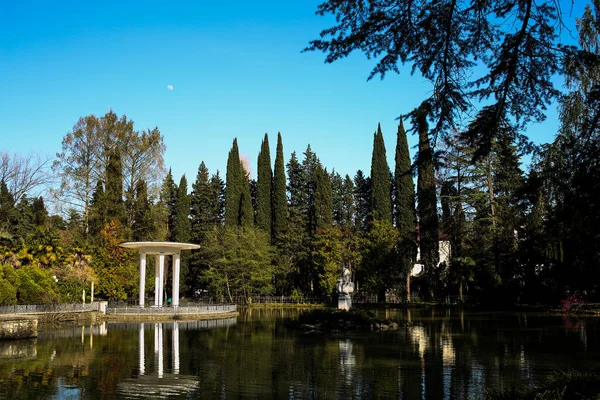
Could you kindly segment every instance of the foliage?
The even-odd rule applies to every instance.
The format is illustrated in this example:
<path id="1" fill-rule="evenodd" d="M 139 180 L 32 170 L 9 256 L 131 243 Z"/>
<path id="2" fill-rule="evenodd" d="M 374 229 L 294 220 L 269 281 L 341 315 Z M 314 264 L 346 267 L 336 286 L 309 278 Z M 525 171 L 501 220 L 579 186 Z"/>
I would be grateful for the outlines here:
<path id="1" fill-rule="evenodd" d="M 282 139 L 280 133 L 278 133 L 277 145 L 272 190 L 272 239 L 274 243 L 278 243 L 287 228 L 287 204 L 286 187 L 285 164 L 284 160 Z"/>
<path id="2" fill-rule="evenodd" d="M 576 313 L 585 305 L 585 301 L 581 297 L 576 294 L 572 294 L 566 298 L 561 301 L 561 308 L 562 312 L 567 313 Z"/>
<path id="3" fill-rule="evenodd" d="M 50 272 L 50 271 L 32 265 L 28 265 L 18 269 L 16 272 L 18 279 L 17 295 L 19 303 L 26 304 L 37 304 L 54 303 L 59 301 L 60 297 L 57 290 L 57 286 Z"/>
<path id="4" fill-rule="evenodd" d="M 372 217 L 376 220 L 383 220 L 392 221 L 392 208 L 391 206 L 389 168 L 387 162 L 385 144 L 379 123 L 374 136 L 371 170 L 371 197 Z"/>
<path id="5" fill-rule="evenodd" d="M 425 105 L 431 109 L 430 117 L 434 122 L 433 135 L 457 128 L 463 116 L 476 114 L 467 127 L 474 146 L 485 155 L 487 143 L 491 143 L 500 126 L 510 121 L 520 128 L 530 121 L 543 121 L 545 108 L 558 95 L 551 78 L 558 72 L 564 48 L 559 45 L 557 32 L 562 16 L 557 1 L 470 1 L 460 2 L 449 0 L 430 2 L 401 1 L 373 2 L 328 0 L 318 5 L 317 14 L 335 16 L 335 24 L 321 32 L 321 39 L 313 40 L 304 51 L 324 51 L 328 64 L 343 58 L 357 50 L 378 61 L 368 78 L 379 75 L 383 78 L 388 71 L 400 73 L 400 65 L 407 63 L 433 85 L 431 93 L 410 115 L 419 114 L 419 108 Z M 482 100 L 489 100 L 487 105 L 477 109 L 476 105 Z M 470 73 L 476 65 L 482 74 Z"/>
<path id="6" fill-rule="evenodd" d="M 410 299 L 410 274 L 415 263 L 417 254 L 416 229 L 417 223 L 416 219 L 415 198 L 413 176 L 413 172 L 409 152 L 407 135 L 404 128 L 402 120 L 400 120 L 397 133 L 397 141 L 395 155 L 394 188 L 394 221 L 399 234 L 398 253 L 398 266 L 401 272 L 405 277 L 405 291 L 404 295 L 406 299 Z"/>
<path id="7" fill-rule="evenodd" d="M 439 231 L 438 222 L 436 189 L 434 173 L 434 166 L 433 153 L 428 135 L 427 112 L 426 108 L 421 108 L 414 118 L 413 123 L 417 128 L 419 136 L 419 150 L 417 156 L 417 164 L 418 172 L 417 189 L 419 228 L 420 262 L 424 265 L 424 272 L 429 292 L 432 296 L 434 287 L 439 284 L 438 278 L 439 248 Z"/>
<path id="8" fill-rule="evenodd" d="M 271 265 L 272 251 L 267 233 L 252 227 L 231 227 L 227 226 L 223 228 L 216 227 L 210 232 L 205 246 L 206 262 L 208 266 L 203 275 L 204 281 L 212 296 L 216 298 L 225 298 L 231 301 L 234 296 L 242 296 L 250 301 L 253 294 L 266 295 L 271 294 L 273 289 L 272 282 L 273 274 Z"/>
<path id="9" fill-rule="evenodd" d="M 99 297 L 112 300 L 126 300 L 127 298 L 136 294 L 138 290 L 138 283 L 137 258 L 132 251 L 118 246 L 123 240 L 121 223 L 117 220 L 113 220 L 108 222 L 100 232 L 100 242 L 92 262 L 92 266 L 97 275 L 98 281 L 96 285 Z"/>
<path id="10" fill-rule="evenodd" d="M 257 174 L 257 195 L 256 218 L 256 226 L 271 235 L 271 222 L 272 214 L 271 210 L 272 196 L 272 187 L 273 175 L 271 167 L 271 163 L 269 143 L 267 134 L 265 134 L 258 157 Z"/>

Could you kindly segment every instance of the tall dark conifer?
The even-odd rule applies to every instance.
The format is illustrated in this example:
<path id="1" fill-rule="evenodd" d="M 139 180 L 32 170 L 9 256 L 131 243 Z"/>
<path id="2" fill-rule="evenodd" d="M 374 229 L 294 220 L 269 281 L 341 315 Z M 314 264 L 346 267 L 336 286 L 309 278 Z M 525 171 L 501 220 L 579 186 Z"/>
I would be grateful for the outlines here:
<path id="1" fill-rule="evenodd" d="M 143 179 L 137 182 L 135 192 L 133 208 L 132 239 L 136 241 L 148 241 L 153 239 L 154 227 L 151 212 L 151 205 L 148 197 L 147 184 Z"/>
<path id="2" fill-rule="evenodd" d="M 272 238 L 273 242 L 277 242 L 280 239 L 287 228 L 287 207 L 286 184 L 285 166 L 281 134 L 278 133 L 277 145 L 274 172 L 272 196 Z"/>
<path id="3" fill-rule="evenodd" d="M 332 225 L 332 188 L 329 174 L 327 172 L 319 163 L 314 172 L 315 189 L 314 194 L 314 216 L 315 220 L 314 225 L 316 229 L 321 229 L 326 228 Z"/>
<path id="4" fill-rule="evenodd" d="M 107 208 L 106 199 L 103 182 L 98 179 L 95 189 L 92 194 L 92 197 L 90 201 L 89 212 L 89 223 L 88 221 L 90 237 L 95 238 L 96 236 L 104 226 L 107 220 Z"/>
<path id="5" fill-rule="evenodd" d="M 431 296 L 433 293 L 434 287 L 437 282 L 437 277 L 439 258 L 439 239 L 436 190 L 434 170 L 433 155 L 429 139 L 428 130 L 427 115 L 426 111 L 422 107 L 414 117 L 413 124 L 417 129 L 419 136 L 419 150 L 417 158 L 418 174 L 417 190 L 420 244 L 420 257 L 425 269 L 425 274 Z"/>
<path id="6" fill-rule="evenodd" d="M 371 180 L 369 177 L 365 177 L 363 171 L 358 170 L 354 178 L 354 188 L 356 211 L 356 220 L 355 225 L 358 229 L 365 230 L 367 229 L 369 220 L 371 219 Z"/>
<path id="7" fill-rule="evenodd" d="M 255 219 L 255 215 L 254 208 L 252 203 L 251 184 L 249 171 L 246 171 L 243 164 L 240 162 L 240 169 L 242 172 L 240 185 L 242 190 L 241 194 L 239 210 L 239 226 L 249 227 L 254 226 Z"/>
<path id="8" fill-rule="evenodd" d="M 356 206 L 354 196 L 354 183 L 350 177 L 347 173 L 342 184 L 342 191 L 341 195 L 342 205 L 341 226 L 344 228 L 349 229 L 354 227 L 355 218 L 356 212 Z"/>
<path id="9" fill-rule="evenodd" d="M 211 176 L 210 183 L 211 194 L 210 199 L 210 211 L 213 225 L 221 225 L 224 223 L 225 209 L 225 182 L 221 179 L 218 169 L 217 172 Z"/>
<path id="10" fill-rule="evenodd" d="M 197 176 L 195 181 L 192 186 L 192 190 L 190 202 L 190 220 L 191 242 L 199 244 L 203 242 L 205 233 L 212 226 L 211 205 L 210 207 L 212 193 L 209 178 L 209 172 L 203 160 L 198 169 Z"/>
<path id="11" fill-rule="evenodd" d="M 374 136 L 374 140 L 371 169 L 372 195 L 372 201 L 373 219 L 378 220 L 392 221 L 392 217 L 390 179 L 390 171 L 387 162 L 385 146 L 383 136 L 379 124 L 377 130 Z"/>
<path id="12" fill-rule="evenodd" d="M 240 222 L 240 207 L 242 195 L 243 170 L 241 164 L 238 147 L 237 138 L 235 138 L 231 149 L 228 156 L 226 178 L 225 201 L 225 224 L 228 226 L 238 226 Z"/>
<path id="13" fill-rule="evenodd" d="M 167 219 L 167 228 L 166 239 L 171 240 L 170 238 L 172 237 L 175 230 L 175 217 L 176 213 L 175 208 L 175 203 L 177 196 L 178 188 L 174 181 L 172 174 L 172 170 L 170 168 L 167 175 L 163 181 L 161 192 L 161 205 L 165 208 L 164 212 L 166 213 Z"/>
<path id="14" fill-rule="evenodd" d="M 269 143 L 267 134 L 265 134 L 258 157 L 257 174 L 256 218 L 256 226 L 271 235 L 271 208 L 272 182 L 273 178 L 270 153 Z"/>
<path id="15" fill-rule="evenodd" d="M 189 242 L 190 238 L 190 221 L 189 217 L 190 211 L 190 197 L 187 192 L 187 180 L 184 174 L 180 180 L 179 186 L 177 188 L 176 196 L 174 202 L 174 214 L 173 221 L 174 219 L 173 230 L 170 236 L 170 240 L 177 242 Z"/>
<path id="16" fill-rule="evenodd" d="M 108 162 L 106 169 L 106 186 L 105 190 L 106 208 L 106 215 L 109 220 L 114 219 L 124 222 L 125 214 L 125 209 L 123 199 L 123 182 L 122 165 L 120 153 L 118 149 L 114 149 L 109 155 Z"/>
<path id="17" fill-rule="evenodd" d="M 416 260 L 417 251 L 416 234 L 416 220 L 415 199 L 413 177 L 407 137 L 403 124 L 402 119 L 400 119 L 397 135 L 397 140 L 395 158 L 395 166 L 394 183 L 395 193 L 394 197 L 395 203 L 395 220 L 400 239 L 398 249 L 400 268 L 405 277 L 405 298 L 410 301 L 410 272 Z"/>

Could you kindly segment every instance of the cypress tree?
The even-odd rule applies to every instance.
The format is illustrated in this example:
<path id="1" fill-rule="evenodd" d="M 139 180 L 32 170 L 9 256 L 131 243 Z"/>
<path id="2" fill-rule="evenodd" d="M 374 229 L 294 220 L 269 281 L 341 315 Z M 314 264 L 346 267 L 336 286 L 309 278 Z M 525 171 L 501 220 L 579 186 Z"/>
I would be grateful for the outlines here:
<path id="1" fill-rule="evenodd" d="M 395 168 L 394 181 L 395 193 L 394 197 L 395 203 L 395 220 L 397 229 L 399 233 L 398 258 L 400 270 L 404 275 L 406 279 L 405 284 L 405 298 L 410 301 L 410 273 L 415 262 L 417 253 L 416 232 L 416 220 L 415 199 L 413 177 L 407 137 L 401 118 L 398 127 L 395 160 Z"/>
<path id="2" fill-rule="evenodd" d="M 380 126 L 379 124 L 377 130 L 374 136 L 374 140 L 371 169 L 372 193 L 372 211 L 374 220 L 383 220 L 391 222 L 392 217 L 390 191 L 390 173 L 387 161 L 384 141 Z"/>
<path id="3" fill-rule="evenodd" d="M 235 226 L 239 225 L 240 208 L 242 193 L 242 170 L 238 147 L 237 138 L 234 138 L 232 147 L 229 153 L 227 164 L 225 198 L 225 224 L 228 226 Z"/>
<path id="4" fill-rule="evenodd" d="M 424 270 L 429 288 L 430 294 L 433 295 L 433 289 L 436 282 L 436 276 L 439 259 L 439 240 L 437 206 L 435 179 L 432 149 L 430 145 L 426 110 L 420 108 L 414 117 L 413 124 L 417 129 L 419 136 L 419 150 L 417 158 L 418 174 L 417 190 L 420 244 L 420 253 L 421 261 L 424 265 Z"/>
<path id="5" fill-rule="evenodd" d="M 245 227 L 250 227 L 254 226 L 254 222 L 255 218 L 254 213 L 254 209 L 252 203 L 251 187 L 251 183 L 249 175 L 249 171 L 246 171 L 242 163 L 240 161 L 241 179 L 240 185 L 241 189 L 241 194 L 239 208 L 239 225 Z"/>
<path id="6" fill-rule="evenodd" d="M 344 218 L 343 195 L 343 180 L 340 174 L 332 170 L 330 177 L 332 192 L 333 199 L 332 197 L 333 220 L 334 224 L 338 226 L 343 226 L 344 222 Z"/>
<path id="7" fill-rule="evenodd" d="M 272 192 L 272 241 L 275 243 L 280 239 L 287 228 L 287 204 L 285 167 L 283 149 L 281 134 L 278 133 L 277 145 L 274 170 L 274 174 Z"/>
<path id="8" fill-rule="evenodd" d="M 212 218 L 211 202 L 212 190 L 209 178 L 209 172 L 203 160 L 199 166 L 196 179 L 192 186 L 192 190 L 190 202 L 190 229 L 191 233 L 190 238 L 193 243 L 201 244 L 204 239 L 204 233 L 209 229 L 212 224 Z"/>
<path id="9" fill-rule="evenodd" d="M 212 225 L 219 225 L 223 224 L 224 220 L 225 210 L 225 182 L 221 179 L 218 169 L 217 172 L 211 176 L 210 185 L 210 199 L 209 206 L 211 221 Z"/>
<path id="10" fill-rule="evenodd" d="M 258 157 L 257 174 L 256 218 L 256 224 L 258 228 L 266 232 L 270 235 L 271 233 L 271 196 L 273 175 L 272 172 L 268 135 L 265 134 Z"/>
<path id="11" fill-rule="evenodd" d="M 371 180 L 369 177 L 365 177 L 363 171 L 358 170 L 354 178 L 354 193 L 356 209 L 356 220 L 355 225 L 358 229 L 365 230 L 367 229 L 369 221 L 371 217 L 371 210 L 370 206 L 371 202 Z"/>
<path id="12" fill-rule="evenodd" d="M 91 237 L 95 237 L 105 225 L 107 216 L 106 202 L 103 184 L 101 180 L 98 180 L 90 201 L 89 212 L 89 232 Z"/>
<path id="13" fill-rule="evenodd" d="M 18 215 L 17 211 L 15 207 L 15 201 L 13 196 L 8 189 L 6 183 L 3 178 L 0 182 L 0 232 L 10 236 L 14 233 L 14 227 L 17 223 L 18 219 Z"/>
<path id="14" fill-rule="evenodd" d="M 139 180 L 136 185 L 133 208 L 132 239 L 136 241 L 145 241 L 153 239 L 154 230 L 151 212 L 150 202 L 148 198 L 147 185 L 144 180 Z"/>
<path id="15" fill-rule="evenodd" d="M 314 172 L 315 189 L 314 194 L 314 207 L 315 211 L 314 213 L 315 223 L 314 221 L 315 230 L 330 227 L 332 224 L 332 189 L 330 177 L 326 170 L 319 162 Z"/>
<path id="16" fill-rule="evenodd" d="M 342 205 L 341 226 L 344 228 L 349 229 L 354 227 L 354 220 L 356 212 L 356 207 L 354 199 L 354 183 L 350 177 L 347 173 L 342 184 L 342 191 L 341 195 Z"/>
<path id="17" fill-rule="evenodd" d="M 175 231 L 175 217 L 176 213 L 175 208 L 175 203 L 177 196 L 178 189 L 175 183 L 173 178 L 171 168 L 169 171 L 163 182 L 161 190 L 161 202 L 164 206 L 167 217 L 167 230 L 166 239 L 171 240 Z"/>
<path id="18" fill-rule="evenodd" d="M 125 213 L 125 209 L 123 201 L 123 183 L 122 164 L 119 149 L 114 149 L 109 155 L 108 162 L 106 168 L 106 186 L 105 190 L 106 208 L 106 215 L 109 220 L 114 219 L 124 222 Z"/>
<path id="19" fill-rule="evenodd" d="M 189 216 L 190 212 L 190 198 L 187 192 L 187 181 L 185 174 L 181 177 L 174 201 L 174 218 L 173 231 L 171 232 L 170 239 L 176 242 L 189 242 L 191 229 Z"/>

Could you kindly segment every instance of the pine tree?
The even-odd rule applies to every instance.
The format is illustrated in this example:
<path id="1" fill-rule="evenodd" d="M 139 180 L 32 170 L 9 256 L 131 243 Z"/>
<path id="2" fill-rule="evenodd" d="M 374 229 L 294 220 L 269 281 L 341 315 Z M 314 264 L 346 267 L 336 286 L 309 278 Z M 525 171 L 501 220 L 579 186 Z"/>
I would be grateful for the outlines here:
<path id="1" fill-rule="evenodd" d="M 287 228 L 287 212 L 286 180 L 283 148 L 281 134 L 278 132 L 277 148 L 276 153 L 272 193 L 272 240 L 275 244 L 280 239 Z"/>
<path id="2" fill-rule="evenodd" d="M 437 206 L 437 201 L 434 170 L 433 157 L 429 139 L 427 117 L 425 110 L 422 107 L 414 117 L 413 124 L 417 129 L 419 136 L 419 150 L 417 158 L 418 174 L 417 190 L 418 206 L 420 245 L 420 253 L 421 261 L 424 265 L 424 270 L 429 288 L 430 295 L 433 295 L 434 286 L 437 282 L 437 277 L 439 258 L 439 240 Z"/>
<path id="3" fill-rule="evenodd" d="M 390 192 L 390 171 L 387 162 L 385 146 L 383 136 L 379 124 L 377 130 L 374 136 L 374 140 L 371 169 L 372 195 L 372 213 L 374 220 L 383 220 L 392 222 L 392 214 Z"/>
<path id="4" fill-rule="evenodd" d="M 273 177 L 271 163 L 268 135 L 265 134 L 258 157 L 257 176 L 256 216 L 256 226 L 269 234 L 269 238 L 271 234 L 271 207 L 272 183 Z"/>
<path id="5" fill-rule="evenodd" d="M 229 153 L 227 164 L 225 199 L 225 224 L 228 226 L 238 226 L 240 221 L 240 208 L 242 193 L 242 173 L 241 162 L 239 156 L 239 152 L 237 138 L 235 138 L 231 149 Z"/>
<path id="6" fill-rule="evenodd" d="M 400 119 L 397 135 L 397 144 L 396 144 L 394 184 L 395 192 L 394 198 L 395 202 L 395 217 L 396 227 L 399 233 L 398 258 L 400 270 L 405 275 L 405 298 L 410 301 L 410 273 L 415 262 L 417 253 L 416 232 L 416 220 L 415 199 L 413 177 L 407 136 L 403 124 L 402 119 Z"/>

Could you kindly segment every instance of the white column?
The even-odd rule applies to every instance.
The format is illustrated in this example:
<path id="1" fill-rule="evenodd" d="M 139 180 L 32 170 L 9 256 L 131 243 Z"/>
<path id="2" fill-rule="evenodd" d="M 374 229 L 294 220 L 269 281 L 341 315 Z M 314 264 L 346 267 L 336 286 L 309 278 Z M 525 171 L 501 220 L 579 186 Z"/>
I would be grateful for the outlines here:
<path id="1" fill-rule="evenodd" d="M 146 253 L 144 252 L 140 252 L 140 271 L 139 302 L 140 307 L 144 307 L 145 299 L 145 290 L 146 268 Z"/>
<path id="2" fill-rule="evenodd" d="M 144 330 L 144 323 L 141 323 L 139 329 L 139 375 L 144 375 L 145 373 L 145 357 Z"/>
<path id="3" fill-rule="evenodd" d="M 159 258 L 159 289 L 160 287 L 159 296 L 159 307 L 163 307 L 164 301 L 164 287 L 165 257 L 164 253 L 160 253 Z"/>
<path id="4" fill-rule="evenodd" d="M 159 306 L 160 281 L 160 256 L 156 254 L 155 259 L 155 289 L 154 306 Z"/>
<path id="5" fill-rule="evenodd" d="M 179 374 L 180 363 L 179 340 L 179 330 L 178 323 L 179 322 L 175 321 L 173 327 L 172 337 L 173 357 L 173 374 Z"/>
<path id="6" fill-rule="evenodd" d="M 173 268 L 172 291 L 172 307 L 178 307 L 179 303 L 179 297 L 180 275 L 180 253 L 173 254 Z"/>
<path id="7" fill-rule="evenodd" d="M 158 378 L 162 378 L 164 369 L 163 362 L 163 324 L 159 322 L 158 327 L 158 332 L 159 330 L 158 337 Z"/>

